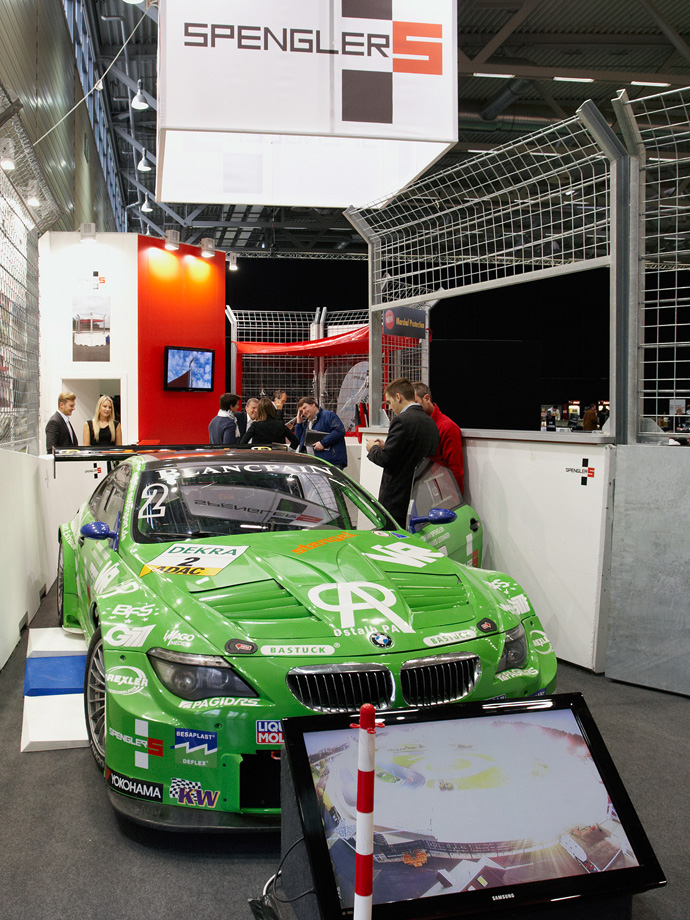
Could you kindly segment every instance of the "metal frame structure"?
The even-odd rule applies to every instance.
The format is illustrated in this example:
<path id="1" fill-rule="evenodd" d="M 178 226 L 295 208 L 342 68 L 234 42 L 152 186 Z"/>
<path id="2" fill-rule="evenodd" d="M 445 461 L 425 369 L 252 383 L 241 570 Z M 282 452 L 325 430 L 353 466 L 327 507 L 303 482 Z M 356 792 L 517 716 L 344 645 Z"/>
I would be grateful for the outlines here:
<path id="1" fill-rule="evenodd" d="M 585 102 L 573 117 L 420 181 L 362 209 L 348 209 L 347 216 L 369 244 L 369 291 L 372 326 L 370 349 L 372 392 L 385 384 L 376 358 L 380 353 L 380 321 L 375 317 L 388 307 L 422 303 L 429 309 L 439 299 L 604 266 L 611 266 L 612 326 L 611 388 L 615 395 L 611 423 L 621 444 L 634 440 L 637 427 L 634 404 L 628 399 L 630 353 L 633 348 L 629 318 L 637 289 L 631 270 L 632 252 L 636 252 L 637 206 L 635 175 L 630 155 L 592 102 Z M 383 409 L 372 422 L 383 424 Z"/>

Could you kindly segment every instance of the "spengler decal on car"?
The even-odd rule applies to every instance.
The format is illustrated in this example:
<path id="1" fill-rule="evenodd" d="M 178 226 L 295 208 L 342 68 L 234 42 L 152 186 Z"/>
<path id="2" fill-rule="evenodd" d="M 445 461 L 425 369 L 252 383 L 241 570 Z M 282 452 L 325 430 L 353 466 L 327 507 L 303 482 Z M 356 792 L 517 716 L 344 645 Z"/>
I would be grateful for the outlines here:
<path id="1" fill-rule="evenodd" d="M 189 543 L 176 543 L 141 568 L 140 578 L 152 571 L 159 571 L 166 574 L 184 574 L 198 576 L 215 576 L 238 558 L 247 550 L 249 546 L 227 546 Z"/>
<path id="2" fill-rule="evenodd" d="M 403 632 L 414 633 L 413 627 L 391 609 L 397 602 L 394 592 L 385 586 L 366 582 L 354 582 L 346 584 L 340 583 L 336 584 L 330 583 L 319 585 L 310 589 L 308 596 L 314 606 L 324 611 L 340 613 L 340 629 L 345 630 L 355 627 L 355 611 L 374 610 L 386 617 L 390 622 Z"/>

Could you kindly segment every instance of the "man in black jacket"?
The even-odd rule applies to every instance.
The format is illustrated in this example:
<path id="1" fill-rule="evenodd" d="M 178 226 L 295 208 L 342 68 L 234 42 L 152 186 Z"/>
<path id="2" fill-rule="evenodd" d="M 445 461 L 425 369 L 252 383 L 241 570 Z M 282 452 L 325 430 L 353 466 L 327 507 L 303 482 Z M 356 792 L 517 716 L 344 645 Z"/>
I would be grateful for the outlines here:
<path id="1" fill-rule="evenodd" d="M 383 471 L 379 495 L 379 500 L 399 525 L 405 526 L 415 468 L 421 460 L 436 453 L 439 445 L 439 431 L 434 421 L 415 400 L 415 391 L 412 383 L 407 378 L 398 378 L 390 383 L 385 392 L 386 401 L 394 416 L 385 442 L 381 439 L 367 439 L 366 446 L 369 460 L 382 467 Z"/>
<path id="2" fill-rule="evenodd" d="M 51 453 L 54 448 L 63 448 L 76 447 L 79 443 L 71 424 L 70 417 L 75 407 L 76 397 L 74 393 L 68 392 L 61 392 L 58 398 L 58 409 L 46 424 L 46 452 Z"/>
<path id="3" fill-rule="evenodd" d="M 234 411 L 239 403 L 239 396 L 232 393 L 223 393 L 220 398 L 220 408 L 217 414 L 211 421 L 208 427 L 209 433 L 209 444 L 213 446 L 225 446 L 235 444 L 239 439 Z"/>

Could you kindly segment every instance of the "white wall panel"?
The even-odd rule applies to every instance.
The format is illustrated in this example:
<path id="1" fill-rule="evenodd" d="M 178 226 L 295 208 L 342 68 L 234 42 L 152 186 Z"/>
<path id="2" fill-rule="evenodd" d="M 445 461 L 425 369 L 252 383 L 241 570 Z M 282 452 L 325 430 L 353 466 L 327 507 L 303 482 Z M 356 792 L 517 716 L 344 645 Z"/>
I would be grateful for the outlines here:
<path id="1" fill-rule="evenodd" d="M 466 497 L 479 513 L 484 526 L 485 566 L 507 572 L 523 585 L 544 625 L 559 658 L 590 669 L 603 670 L 605 662 L 606 622 L 601 610 L 602 584 L 606 568 L 607 514 L 613 469 L 613 448 L 600 439 L 587 439 L 575 432 L 555 440 L 543 437 L 525 441 L 526 433 L 464 431 Z M 574 472 L 587 467 L 593 474 Z"/>

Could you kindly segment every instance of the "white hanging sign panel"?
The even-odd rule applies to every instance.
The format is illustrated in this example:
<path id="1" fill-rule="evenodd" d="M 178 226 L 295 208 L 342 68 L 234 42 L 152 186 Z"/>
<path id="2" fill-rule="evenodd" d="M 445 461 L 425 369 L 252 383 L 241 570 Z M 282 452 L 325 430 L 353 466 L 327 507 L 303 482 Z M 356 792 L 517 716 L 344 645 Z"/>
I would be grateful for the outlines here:
<path id="1" fill-rule="evenodd" d="M 365 204 L 409 183 L 457 140 L 457 29 L 455 0 L 223 0 L 192 4 L 185 0 L 165 0 L 159 10 L 158 143 L 157 195 L 160 200 L 345 206 Z"/>

